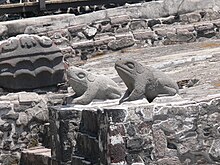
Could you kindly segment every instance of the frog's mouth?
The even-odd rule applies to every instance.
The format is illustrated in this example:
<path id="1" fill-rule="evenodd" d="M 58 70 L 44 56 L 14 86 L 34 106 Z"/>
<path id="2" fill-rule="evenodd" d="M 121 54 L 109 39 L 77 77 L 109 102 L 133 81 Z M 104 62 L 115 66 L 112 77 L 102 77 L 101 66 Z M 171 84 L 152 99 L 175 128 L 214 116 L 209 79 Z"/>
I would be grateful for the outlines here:
<path id="1" fill-rule="evenodd" d="M 83 87 L 87 87 L 87 86 L 86 82 L 82 81 L 72 78 L 68 78 L 68 81 L 71 83 L 83 86 Z"/>
<path id="2" fill-rule="evenodd" d="M 121 74 L 125 74 L 129 76 L 130 78 L 131 73 L 132 75 L 131 71 L 130 71 L 126 68 L 122 66 L 124 65 L 120 65 L 116 63 L 115 66 L 116 71 L 117 71 L 121 78 L 120 71 L 121 73 Z"/>
<path id="3" fill-rule="evenodd" d="M 120 77 L 124 82 L 128 88 L 129 89 L 133 89 L 134 81 L 135 81 L 133 76 L 132 75 L 131 71 L 130 71 L 123 67 L 123 65 L 121 65 L 115 64 L 115 68 L 117 72 Z"/>

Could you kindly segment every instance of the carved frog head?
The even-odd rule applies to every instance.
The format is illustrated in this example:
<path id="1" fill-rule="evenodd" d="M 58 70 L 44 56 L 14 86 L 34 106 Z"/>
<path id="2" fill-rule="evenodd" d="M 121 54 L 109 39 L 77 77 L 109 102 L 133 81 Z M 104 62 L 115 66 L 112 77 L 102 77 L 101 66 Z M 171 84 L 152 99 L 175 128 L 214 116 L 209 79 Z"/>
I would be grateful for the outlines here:
<path id="1" fill-rule="evenodd" d="M 120 59 L 118 60 L 117 60 L 115 64 L 115 68 L 117 72 L 121 78 L 125 83 L 128 88 L 132 88 L 132 85 L 133 87 L 135 81 L 138 81 L 136 80 L 138 76 L 138 75 L 142 74 L 144 71 L 144 67 L 139 63 L 138 63 L 135 61 L 131 59 Z"/>
<path id="2" fill-rule="evenodd" d="M 67 79 L 68 83 L 73 89 L 76 93 L 76 94 L 80 96 L 81 95 L 87 90 L 88 86 L 88 84 L 94 82 L 95 80 L 95 76 L 88 72 L 80 68 L 73 66 L 69 67 L 68 67 L 66 71 L 67 75 Z"/>

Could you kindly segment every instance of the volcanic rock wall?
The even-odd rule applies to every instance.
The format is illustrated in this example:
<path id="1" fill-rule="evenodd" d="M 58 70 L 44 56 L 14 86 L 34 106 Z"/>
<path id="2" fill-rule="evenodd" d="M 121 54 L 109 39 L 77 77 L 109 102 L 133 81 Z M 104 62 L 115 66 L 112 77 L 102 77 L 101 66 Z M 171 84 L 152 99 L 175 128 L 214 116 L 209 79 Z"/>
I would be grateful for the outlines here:
<path id="1" fill-rule="evenodd" d="M 48 105 L 61 104 L 63 96 L 58 94 L 55 96 L 54 94 L 40 95 L 34 92 L 21 92 L 17 93 L 11 93 L 7 95 L 0 97 L 0 159 L 0 165 L 17 165 L 20 161 L 21 151 L 29 148 L 43 146 L 50 148 L 50 139 L 49 120 L 49 116 Z"/>
<path id="2" fill-rule="evenodd" d="M 20 156 L 21 151 L 24 149 L 36 146 L 38 146 L 40 142 L 45 144 L 48 142 L 45 134 L 48 129 L 48 114 L 47 105 L 45 99 L 35 93 L 31 93 L 21 92 L 22 93 L 13 94 L 13 93 L 6 96 L 0 96 L 0 109 L 1 115 L 0 122 L 0 153 L 0 164 L 6 165 L 15 164 L 19 162 Z"/>
<path id="3" fill-rule="evenodd" d="M 52 115 L 53 121 L 61 120 L 61 114 L 67 117 L 71 114 L 81 113 L 81 121 L 78 127 L 77 131 L 72 126 L 72 119 L 64 120 L 67 124 L 68 130 L 64 128 L 65 136 L 63 132 L 58 133 L 58 137 L 64 137 L 69 135 L 73 132 L 77 132 L 75 137 L 72 159 L 72 165 L 101 164 L 133 164 L 138 163 L 142 165 L 147 164 L 171 165 L 192 164 L 204 164 L 208 165 L 220 163 L 219 140 L 220 136 L 219 127 L 220 129 L 219 120 L 220 100 L 218 97 L 200 102 L 178 101 L 171 97 L 167 103 L 161 103 L 147 104 L 143 101 L 139 101 L 120 106 L 121 105 L 99 105 L 99 109 L 92 107 L 86 107 L 82 108 L 76 107 L 57 107 L 50 110 L 60 115 Z M 52 143 L 57 146 L 56 152 L 60 144 L 64 147 L 67 143 L 63 143 L 61 139 Z M 59 156 L 54 155 L 56 160 Z M 52 127 L 57 128 L 54 124 Z"/>

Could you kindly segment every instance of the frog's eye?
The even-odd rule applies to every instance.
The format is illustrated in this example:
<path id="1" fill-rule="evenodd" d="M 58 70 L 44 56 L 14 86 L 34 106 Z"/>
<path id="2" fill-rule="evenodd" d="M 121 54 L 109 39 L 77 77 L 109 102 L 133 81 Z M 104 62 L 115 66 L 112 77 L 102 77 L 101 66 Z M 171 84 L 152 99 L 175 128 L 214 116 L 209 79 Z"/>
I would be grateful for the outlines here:
<path id="1" fill-rule="evenodd" d="M 133 63 L 131 62 L 127 62 L 126 65 L 131 69 L 133 69 L 135 67 Z"/>
<path id="2" fill-rule="evenodd" d="M 85 73 L 81 72 L 80 73 L 79 72 L 77 76 L 81 79 L 85 77 L 86 77 Z"/>

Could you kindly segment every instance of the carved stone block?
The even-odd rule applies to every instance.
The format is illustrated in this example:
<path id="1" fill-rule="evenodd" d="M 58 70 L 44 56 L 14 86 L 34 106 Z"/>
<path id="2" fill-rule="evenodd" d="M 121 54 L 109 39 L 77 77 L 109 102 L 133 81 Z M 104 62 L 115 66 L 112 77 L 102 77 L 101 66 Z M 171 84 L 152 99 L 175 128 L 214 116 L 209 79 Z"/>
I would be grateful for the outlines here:
<path id="1" fill-rule="evenodd" d="M 62 55 L 60 50 L 53 44 L 52 40 L 47 37 L 40 37 L 36 35 L 30 35 L 22 34 L 24 35 L 19 35 L 15 37 L 12 37 L 7 40 L 0 42 L 0 87 L 16 90 L 37 88 L 55 85 L 64 81 L 64 67 L 62 61 Z"/>

